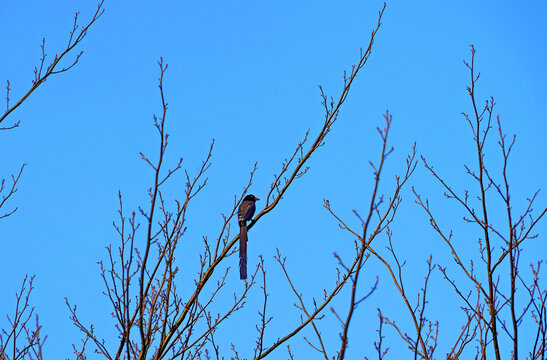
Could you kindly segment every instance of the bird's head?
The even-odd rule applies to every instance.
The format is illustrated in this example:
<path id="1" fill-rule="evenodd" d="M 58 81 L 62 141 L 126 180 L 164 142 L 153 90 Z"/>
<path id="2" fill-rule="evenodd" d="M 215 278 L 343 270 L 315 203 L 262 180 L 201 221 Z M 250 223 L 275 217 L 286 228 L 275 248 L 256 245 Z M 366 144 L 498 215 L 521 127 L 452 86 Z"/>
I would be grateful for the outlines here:
<path id="1" fill-rule="evenodd" d="M 255 195 L 249 194 L 251 195 L 247 195 L 243 200 L 244 201 L 252 201 L 254 202 L 260 199 L 254 196 Z"/>

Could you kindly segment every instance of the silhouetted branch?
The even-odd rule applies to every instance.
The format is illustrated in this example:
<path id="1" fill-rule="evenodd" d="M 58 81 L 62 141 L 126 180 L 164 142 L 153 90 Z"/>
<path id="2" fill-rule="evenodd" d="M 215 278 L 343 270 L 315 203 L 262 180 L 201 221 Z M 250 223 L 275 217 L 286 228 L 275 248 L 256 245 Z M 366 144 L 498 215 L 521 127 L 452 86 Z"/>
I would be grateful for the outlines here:
<path id="1" fill-rule="evenodd" d="M 50 64 L 46 65 L 47 54 L 45 48 L 45 37 L 41 45 L 42 56 L 39 65 L 34 68 L 34 77 L 31 88 L 17 101 L 10 108 L 10 96 L 11 84 L 7 80 L 6 97 L 6 111 L 0 117 L 0 124 L 17 108 L 43 83 L 52 75 L 58 74 L 67 71 L 77 64 L 84 51 L 80 51 L 71 62 L 66 66 L 61 65 L 62 60 L 76 47 L 82 42 L 87 35 L 88 31 L 93 24 L 103 15 L 104 11 L 103 6 L 104 0 L 100 1 L 94 14 L 89 22 L 84 26 L 78 25 L 78 21 L 79 13 L 77 12 L 74 17 L 73 27 L 69 34 L 69 38 L 66 46 L 60 54 L 56 54 Z M 19 120 L 14 125 L 0 129 L 3 130 L 12 129 L 19 126 Z"/>
<path id="2" fill-rule="evenodd" d="M 18 191 L 16 186 L 26 165 L 24 163 L 21 167 L 17 176 L 12 175 L 11 178 L 12 182 L 10 187 L 6 189 L 6 183 L 4 178 L 0 182 L 0 195 L 2 195 L 0 202 L 0 211 L 10 197 L 11 197 Z M 18 210 L 17 206 L 13 210 L 9 210 L 4 213 L 0 213 L 0 220 L 9 216 L 13 214 Z M 4 190 L 7 190 L 7 192 L 3 194 Z"/>
<path id="3" fill-rule="evenodd" d="M 20 289 L 16 294 L 16 299 L 15 308 L 12 315 L 7 315 L 7 319 L 9 324 L 9 328 L 0 330 L 0 359 L 4 360 L 33 359 L 39 360 L 43 359 L 42 347 L 48 336 L 41 337 L 41 326 L 37 317 L 34 313 L 34 308 L 30 304 L 30 296 L 33 289 L 34 276 L 30 277 L 26 275 L 23 281 Z M 33 326 L 30 321 L 34 314 L 35 316 L 35 325 Z"/>
<path id="4" fill-rule="evenodd" d="M 466 210 L 470 217 L 464 217 L 465 222 L 479 225 L 481 234 L 478 243 L 480 257 L 485 266 L 482 278 L 475 270 L 472 260 L 468 266 L 463 263 L 452 239 L 452 231 L 448 234 L 441 229 L 434 217 L 428 203 L 412 188 L 417 202 L 427 213 L 432 227 L 442 238 L 449 247 L 459 268 L 473 284 L 477 292 L 477 300 L 473 305 L 470 292 L 467 296 L 457 283 L 448 276 L 447 268 L 438 266 L 445 278 L 452 286 L 465 305 L 462 309 L 466 314 L 467 319 L 454 345 L 448 354 L 448 358 L 458 358 L 467 344 L 478 337 L 477 357 L 482 359 L 486 356 L 487 348 L 491 347 L 496 359 L 501 359 L 499 325 L 512 342 L 511 357 L 516 360 L 519 355 L 519 327 L 529 308 L 534 304 L 536 285 L 527 285 L 519 274 L 519 261 L 520 247 L 524 240 L 534 238 L 531 231 L 547 211 L 546 207 L 535 220 L 532 216 L 532 205 L 539 191 L 528 200 L 528 205 L 515 222 L 507 170 L 509 157 L 515 143 L 515 136 L 507 143 L 498 115 L 496 119 L 502 160 L 502 182 L 497 182 L 485 164 L 485 147 L 493 116 L 494 98 L 487 100 L 484 107 L 478 108 L 476 101 L 476 83 L 480 74 L 476 74 L 474 66 L 475 49 L 471 45 L 471 61 L 465 63 L 470 73 L 470 85 L 467 89 L 472 105 L 473 115 L 463 114 L 470 127 L 475 145 L 478 162 L 476 170 L 466 165 L 466 170 L 478 184 L 477 199 L 480 205 L 480 210 L 476 212 L 468 200 L 470 195 L 468 191 L 459 196 L 422 157 L 425 167 L 445 188 L 445 198 L 454 199 Z M 487 201 L 486 192 L 493 187 L 505 205 L 507 223 L 507 232 L 503 231 L 488 218 L 493 201 Z M 530 298 L 524 302 L 523 310 L 517 314 L 517 280 L 520 280 L 529 293 Z M 505 293 L 500 286 L 501 270 L 499 266 L 507 258 L 509 291 Z M 496 240 L 501 240 L 501 253 L 497 256 L 494 251 Z M 509 322 L 502 315 L 502 310 L 508 308 L 510 316 Z M 530 357 L 536 356 L 532 350 Z M 527 218 L 531 219 L 526 223 Z"/>

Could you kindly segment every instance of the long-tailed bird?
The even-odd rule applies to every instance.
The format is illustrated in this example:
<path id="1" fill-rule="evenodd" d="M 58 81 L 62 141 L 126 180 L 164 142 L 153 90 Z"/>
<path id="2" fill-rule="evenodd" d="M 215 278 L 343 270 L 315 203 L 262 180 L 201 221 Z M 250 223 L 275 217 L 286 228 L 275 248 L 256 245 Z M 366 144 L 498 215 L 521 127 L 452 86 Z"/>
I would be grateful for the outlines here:
<path id="1" fill-rule="evenodd" d="M 251 220 L 256 210 L 255 201 L 260 200 L 253 195 L 247 195 L 243 200 L 239 207 L 238 214 L 238 220 L 240 228 L 240 260 L 239 264 L 240 272 L 240 279 L 245 280 L 247 279 L 247 221 Z"/>

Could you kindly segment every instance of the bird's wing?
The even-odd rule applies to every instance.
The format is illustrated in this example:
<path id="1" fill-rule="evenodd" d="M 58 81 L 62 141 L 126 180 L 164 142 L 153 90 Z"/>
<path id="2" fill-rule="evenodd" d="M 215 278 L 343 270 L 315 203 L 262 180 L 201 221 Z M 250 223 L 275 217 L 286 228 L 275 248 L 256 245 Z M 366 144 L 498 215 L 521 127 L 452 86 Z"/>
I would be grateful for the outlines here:
<path id="1" fill-rule="evenodd" d="M 251 219 L 254 214 L 256 207 L 253 201 L 243 201 L 240 206 L 239 208 L 238 215 L 238 220 L 241 221 L 247 221 Z"/>
<path id="2" fill-rule="evenodd" d="M 243 221 L 245 218 L 246 213 L 249 206 L 250 205 L 248 201 L 243 201 L 240 205 L 238 211 L 238 219 L 239 221 Z"/>
<path id="3" fill-rule="evenodd" d="M 245 221 L 251 220 L 256 210 L 256 206 L 254 202 L 251 202 L 251 203 L 246 212 L 244 217 Z"/>

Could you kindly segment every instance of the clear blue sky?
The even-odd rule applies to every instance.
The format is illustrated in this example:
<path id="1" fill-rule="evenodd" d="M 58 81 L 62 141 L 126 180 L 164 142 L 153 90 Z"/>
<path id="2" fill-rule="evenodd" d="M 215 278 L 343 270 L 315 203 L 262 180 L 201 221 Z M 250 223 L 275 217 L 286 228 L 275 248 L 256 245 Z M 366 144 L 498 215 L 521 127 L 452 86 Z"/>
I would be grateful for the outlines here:
<path id="1" fill-rule="evenodd" d="M 201 235 L 215 235 L 222 212 L 228 211 L 234 195 L 240 192 L 255 161 L 259 166 L 252 192 L 259 197 L 267 194 L 272 177 L 308 128 L 316 135 L 323 117 L 317 85 L 321 84 L 329 95 L 338 96 L 342 82 L 342 72 L 358 59 L 359 48 L 367 45 L 382 1 L 307 2 L 195 1 L 106 1 L 104 16 L 94 25 L 81 47 L 85 52 L 75 69 L 47 81 L 23 106 L 11 115 L 11 122 L 22 121 L 19 129 L 0 133 L 0 178 L 17 172 L 22 163 L 27 163 L 16 197 L 7 205 L 20 207 L 15 215 L 0 222 L 0 313 L 11 312 L 15 293 L 26 273 L 37 275 L 32 299 L 48 337 L 45 354 L 52 359 L 67 358 L 80 335 L 69 322 L 64 296 L 79 306 L 83 320 L 91 321 L 109 337 L 111 324 L 110 311 L 98 273 L 97 261 L 106 257 L 105 246 L 118 240 L 111 223 L 116 218 L 118 189 L 124 194 L 127 210 L 144 204 L 153 176 L 138 154 L 142 151 L 154 157 L 157 145 L 151 115 L 161 111 L 157 85 L 159 56 L 170 65 L 165 79 L 170 139 L 170 162 L 183 155 L 185 168 L 195 172 L 213 137 L 216 141 L 208 187 L 191 208 L 188 235 L 181 259 L 194 271 Z M 251 230 L 249 249 L 250 264 L 258 263 L 258 254 L 265 256 L 273 310 L 278 312 L 267 334 L 269 344 L 298 321 L 292 304 L 294 300 L 273 257 L 276 247 L 283 253 L 307 302 L 332 285 L 336 264 L 332 251 L 351 256 L 352 241 L 321 206 L 327 198 L 340 215 L 358 227 L 352 208 L 365 212 L 372 183 L 368 160 L 376 160 L 380 143 L 375 129 L 387 109 L 395 118 L 390 140 L 395 149 L 386 171 L 384 191 L 388 191 L 412 144 L 460 191 L 474 186 L 462 164 L 476 165 L 471 133 L 460 112 L 472 111 L 465 88 L 470 78 L 462 60 L 470 58 L 469 44 L 477 46 L 476 66 L 482 74 L 477 88 L 481 102 L 493 95 L 506 132 L 518 134 L 510 174 L 516 211 L 523 208 L 525 198 L 546 184 L 547 46 L 546 2 L 493 1 L 389 1 L 369 62 L 359 77 L 325 145 L 312 157 L 309 173 L 292 187 L 278 208 Z M 80 11 L 82 21 L 88 20 L 96 5 L 93 1 L 0 2 L 0 82 L 11 81 L 13 99 L 29 88 L 44 36 L 50 57 L 64 45 L 76 11 Z M 446 247 L 430 229 L 428 219 L 413 201 L 409 186 L 394 229 L 394 242 L 405 260 L 408 291 L 413 294 L 420 288 L 428 255 L 457 272 Z M 379 290 L 359 307 L 352 328 L 348 358 L 373 357 L 377 306 L 401 324 L 410 324 L 402 302 L 382 266 L 371 260 L 360 285 L 364 292 L 380 276 Z M 442 190 L 420 165 L 410 183 L 429 200 L 445 225 L 455 230 L 465 254 L 476 254 L 476 232 L 461 222 L 462 210 L 443 199 Z M 231 341 L 245 357 L 251 356 L 261 290 L 256 286 L 245 309 L 238 313 L 219 335 L 227 358 Z M 461 319 L 451 291 L 437 271 L 430 297 L 431 317 L 441 322 L 438 356 L 442 357 Z M 339 346 L 337 321 L 329 311 L 322 323 L 331 353 Z M 545 236 L 530 242 L 522 262 L 546 257 Z M 387 340 L 393 359 L 409 355 L 405 346 L 391 330 Z M 299 335 L 291 344 L 297 359 L 314 358 Z M 170 197 L 182 196 L 185 181 L 181 176 L 170 185 Z M 242 286 L 234 270 L 226 300 Z M 498 166 L 496 141 L 492 137 L 487 155 Z M 341 313 L 347 312 L 347 293 L 332 305 Z M 540 194 L 536 209 L 545 208 L 545 194 Z M 273 359 L 288 357 L 281 348 Z M 545 235 L 545 221 L 537 230 Z"/>

